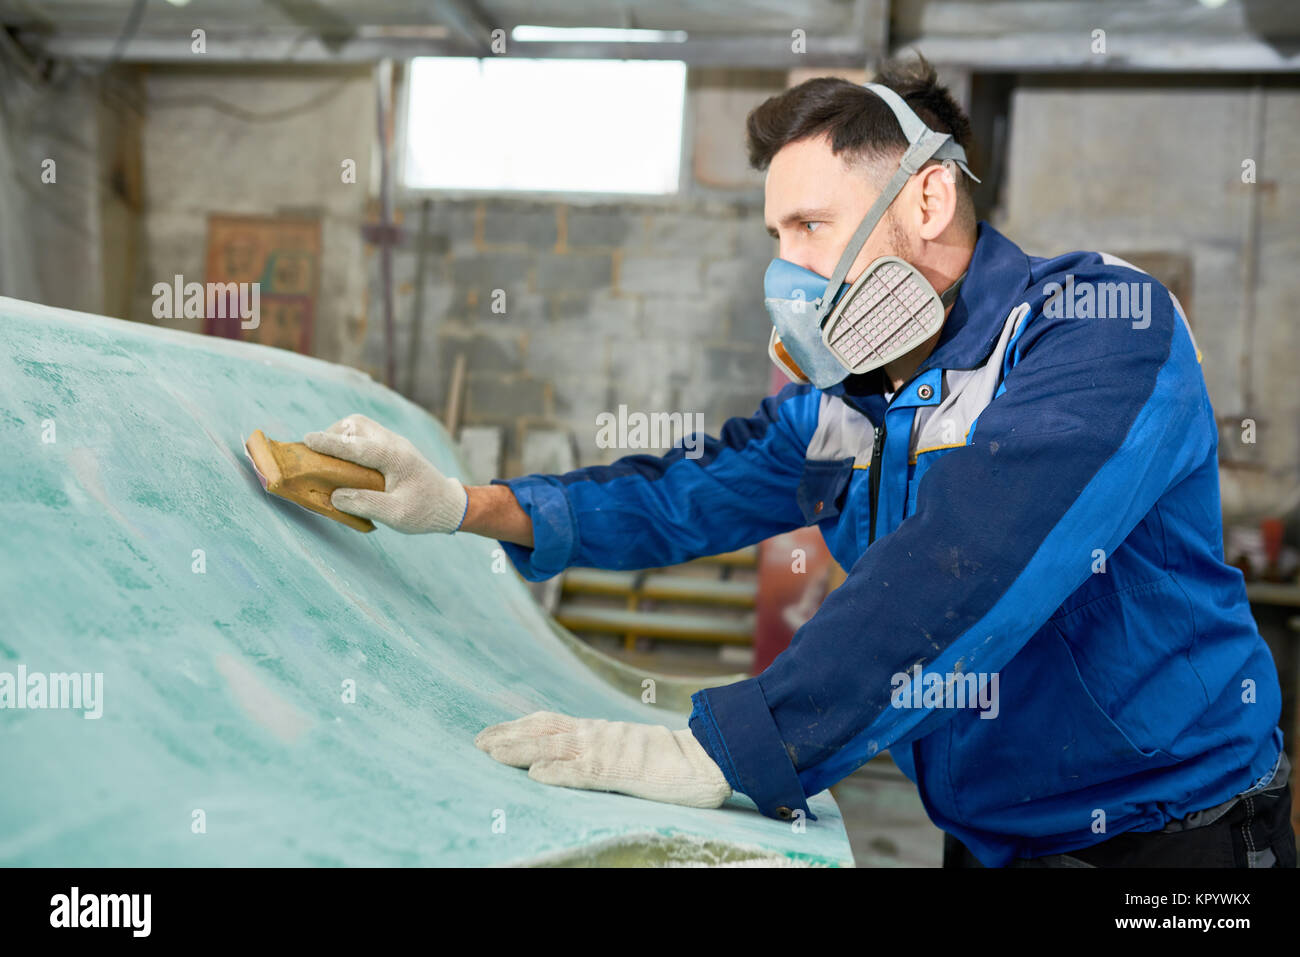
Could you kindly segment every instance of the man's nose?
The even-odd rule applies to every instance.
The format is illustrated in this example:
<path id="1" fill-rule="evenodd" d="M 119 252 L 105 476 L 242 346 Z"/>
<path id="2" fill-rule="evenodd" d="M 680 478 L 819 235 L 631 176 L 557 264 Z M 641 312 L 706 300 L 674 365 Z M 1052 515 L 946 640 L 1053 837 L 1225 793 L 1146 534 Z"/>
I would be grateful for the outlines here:
<path id="1" fill-rule="evenodd" d="M 779 240 L 777 256 L 782 259 L 817 273 L 817 269 L 813 266 L 811 258 L 806 251 L 802 251 L 797 243 L 791 239 L 783 237 Z"/>

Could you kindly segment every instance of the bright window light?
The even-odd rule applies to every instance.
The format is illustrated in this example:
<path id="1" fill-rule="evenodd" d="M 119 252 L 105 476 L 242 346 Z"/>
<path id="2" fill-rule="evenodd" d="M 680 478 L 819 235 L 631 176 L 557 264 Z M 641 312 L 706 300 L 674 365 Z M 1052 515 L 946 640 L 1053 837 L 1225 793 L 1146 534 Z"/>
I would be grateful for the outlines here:
<path id="1" fill-rule="evenodd" d="M 662 194 L 677 192 L 686 70 L 684 62 L 631 60 L 416 58 L 411 63 L 404 180 L 413 188 L 556 191 Z"/>
<path id="2" fill-rule="evenodd" d="M 562 28 L 541 26 L 522 25 L 512 28 L 511 39 L 520 42 L 641 42 L 685 43 L 689 37 L 685 31 L 664 31 L 644 29 L 610 28 Z"/>

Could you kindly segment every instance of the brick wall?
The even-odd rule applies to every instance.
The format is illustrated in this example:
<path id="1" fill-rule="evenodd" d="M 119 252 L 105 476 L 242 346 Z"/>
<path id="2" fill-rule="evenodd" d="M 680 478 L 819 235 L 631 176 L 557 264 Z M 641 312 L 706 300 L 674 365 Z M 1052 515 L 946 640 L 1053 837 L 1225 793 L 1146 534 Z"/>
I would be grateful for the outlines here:
<path id="1" fill-rule="evenodd" d="M 581 464 L 610 461 L 627 451 L 596 446 L 596 415 L 627 404 L 629 411 L 703 413 L 707 431 L 714 434 L 729 415 L 752 414 L 768 383 L 767 337 L 771 328 L 762 304 L 762 277 L 775 248 L 763 225 L 760 195 L 741 200 L 704 199 L 583 206 L 495 198 L 431 201 L 425 248 L 424 321 L 411 396 L 441 416 L 446 408 L 449 382 L 457 354 L 466 356 L 467 372 L 463 424 L 502 426 L 507 472 L 519 471 L 526 436 L 533 430 L 568 429 Z M 406 374 L 418 262 L 419 202 L 402 210 L 409 241 L 395 252 L 398 388 L 410 390 Z M 370 256 L 369 330 L 364 361 L 375 375 L 383 369 L 382 306 L 377 255 Z"/>

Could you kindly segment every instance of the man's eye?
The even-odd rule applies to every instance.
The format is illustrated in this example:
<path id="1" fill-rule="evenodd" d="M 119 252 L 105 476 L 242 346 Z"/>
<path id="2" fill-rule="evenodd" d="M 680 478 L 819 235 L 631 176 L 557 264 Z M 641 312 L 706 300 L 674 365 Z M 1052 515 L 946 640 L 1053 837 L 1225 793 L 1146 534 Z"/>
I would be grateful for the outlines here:
<path id="1" fill-rule="evenodd" d="M 807 230 L 810 232 L 815 232 L 815 227 L 823 224 L 818 221 L 806 221 L 801 224 L 806 227 L 811 227 Z"/>

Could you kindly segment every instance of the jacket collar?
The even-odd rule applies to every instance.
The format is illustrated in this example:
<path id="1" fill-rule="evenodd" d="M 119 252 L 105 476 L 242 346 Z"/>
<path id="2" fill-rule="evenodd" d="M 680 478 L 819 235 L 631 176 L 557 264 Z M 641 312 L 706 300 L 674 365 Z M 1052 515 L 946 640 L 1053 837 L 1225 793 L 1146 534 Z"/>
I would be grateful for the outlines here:
<path id="1" fill-rule="evenodd" d="M 1020 301 L 1031 280 L 1030 260 L 1021 249 L 986 222 L 981 220 L 978 225 L 977 240 L 964 282 L 952 310 L 946 320 L 939 341 L 931 354 L 917 370 L 918 374 L 935 367 L 946 369 L 972 369 L 982 365 L 989 355 L 1002 331 L 1007 315 Z"/>

